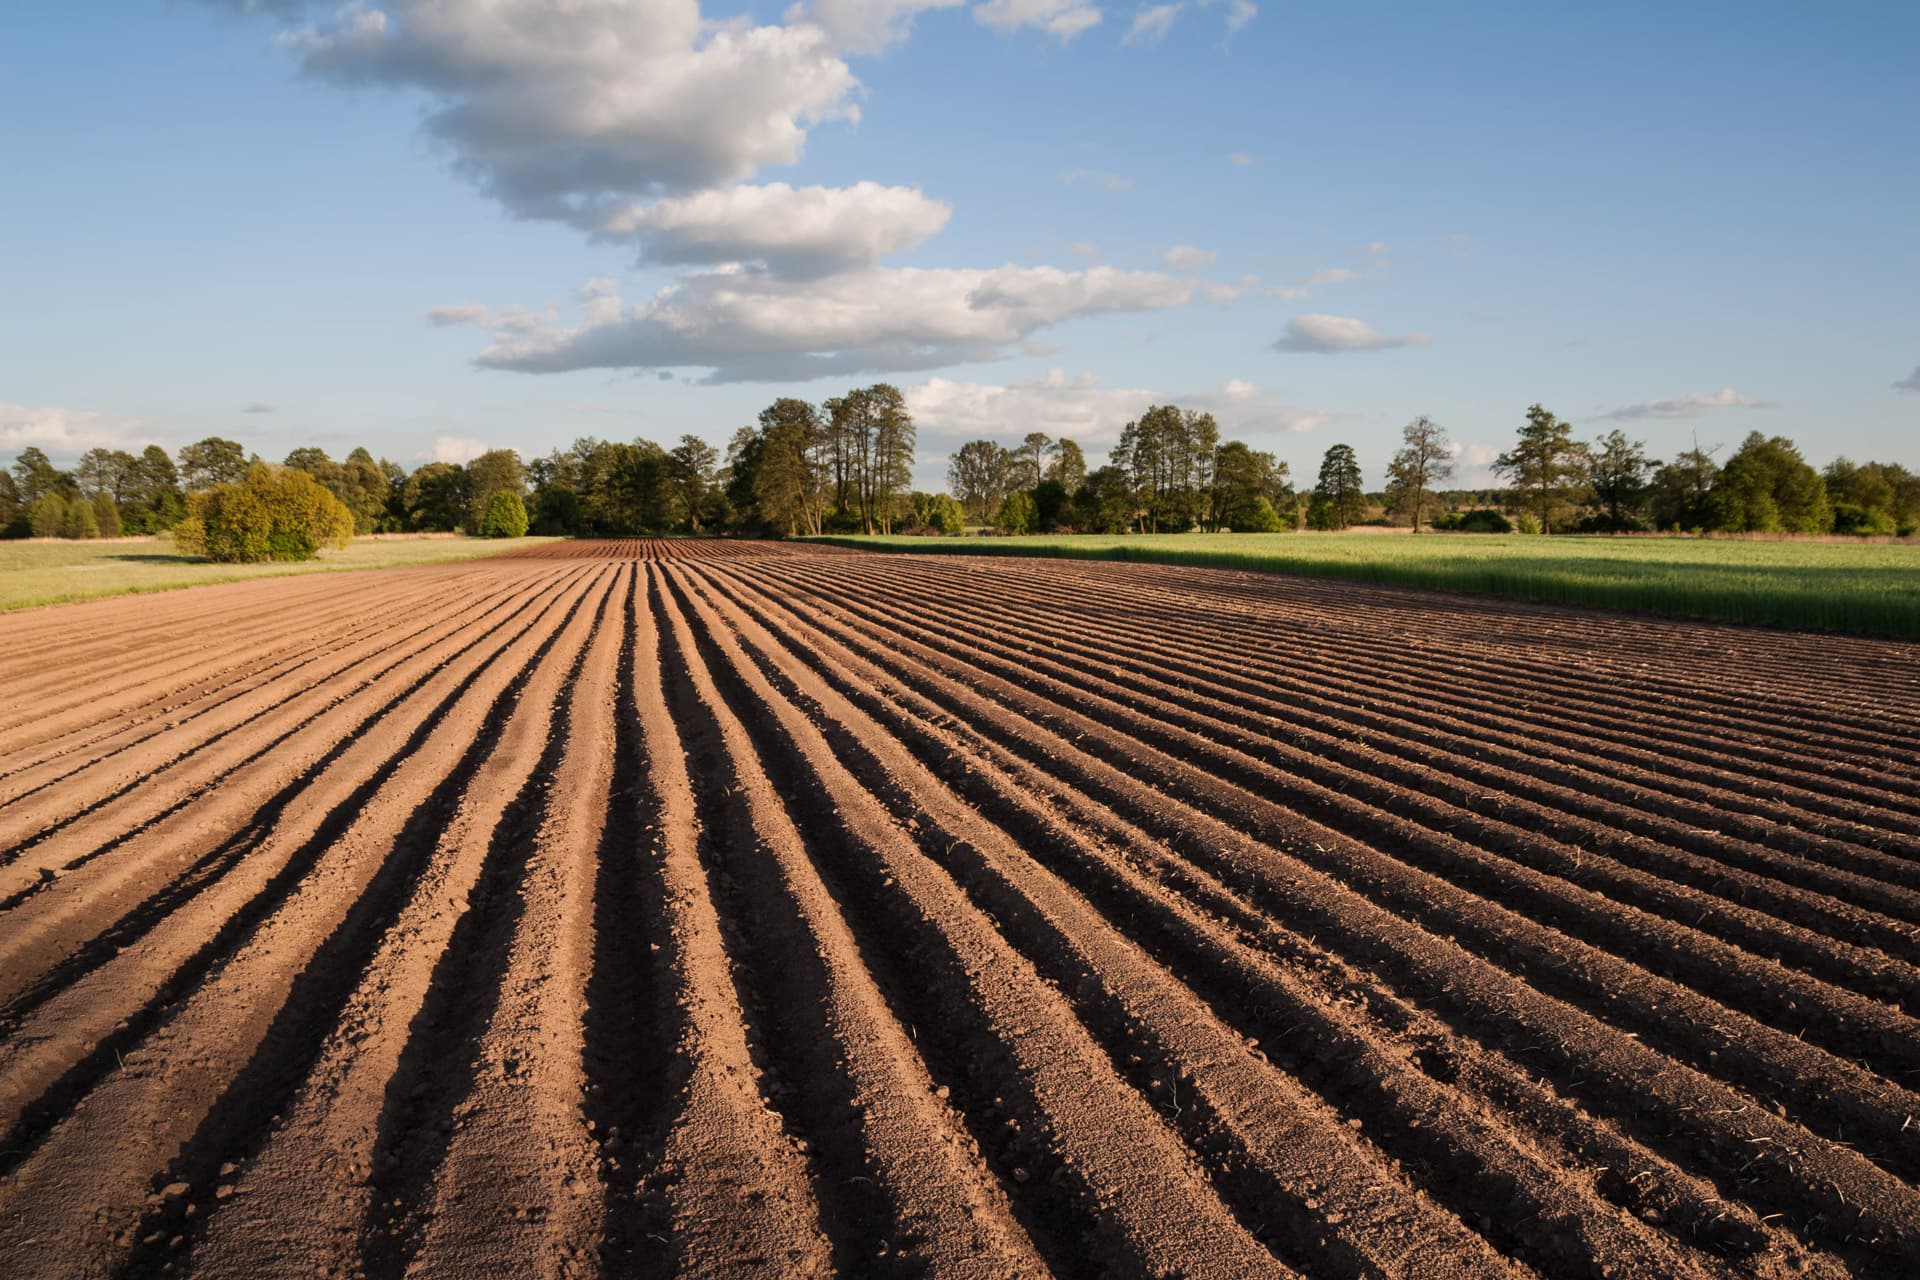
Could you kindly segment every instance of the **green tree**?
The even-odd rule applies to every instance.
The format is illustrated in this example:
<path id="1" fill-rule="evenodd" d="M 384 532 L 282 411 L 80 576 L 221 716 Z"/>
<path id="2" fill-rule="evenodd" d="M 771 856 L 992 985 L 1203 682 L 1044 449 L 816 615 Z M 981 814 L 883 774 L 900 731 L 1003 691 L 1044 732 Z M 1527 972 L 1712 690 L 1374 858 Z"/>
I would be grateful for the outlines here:
<path id="1" fill-rule="evenodd" d="M 1622 431 L 1616 429 L 1602 437 L 1590 451 L 1587 481 L 1609 532 L 1629 531 L 1639 527 L 1638 515 L 1644 507 L 1655 465 L 1646 456 L 1643 442 L 1630 440 Z"/>
<path id="2" fill-rule="evenodd" d="M 110 492 L 102 491 L 94 496 L 91 505 L 98 536 L 105 538 L 115 538 L 121 536 L 123 529 L 123 523 L 118 505 Z"/>
<path id="3" fill-rule="evenodd" d="M 1279 532 L 1285 527 L 1274 505 L 1274 496 L 1286 492 L 1287 465 L 1276 460 L 1271 453 L 1253 450 L 1243 442 L 1229 441 L 1219 446 L 1216 452 L 1207 524 L 1212 529 L 1225 529 L 1235 532 Z"/>
<path id="4" fill-rule="evenodd" d="M 63 519 L 60 532 L 60 537 L 77 540 L 93 539 L 100 536 L 100 530 L 93 503 L 83 496 L 76 494 L 65 502 Z"/>
<path id="5" fill-rule="evenodd" d="M 1403 444 L 1389 463 L 1386 502 L 1388 510 L 1409 517 L 1414 533 L 1420 532 L 1423 514 L 1435 504 L 1434 488 L 1453 476 L 1453 450 L 1443 428 L 1427 416 L 1421 414 L 1403 428 Z"/>
<path id="6" fill-rule="evenodd" d="M 995 520 L 996 527 L 1007 534 L 1027 534 L 1033 532 L 1037 513 L 1032 494 L 1023 490 L 1017 490 L 1004 498 Z"/>
<path id="7" fill-rule="evenodd" d="M 1493 470 L 1508 477 L 1519 504 L 1536 518 L 1541 534 L 1551 533 L 1555 517 L 1584 495 L 1585 447 L 1572 439 L 1572 427 L 1536 403 L 1527 409 L 1527 425 L 1523 427 L 1515 445 L 1496 459 Z"/>
<path id="8" fill-rule="evenodd" d="M 18 500 L 25 507 L 32 508 L 48 493 L 63 493 L 74 487 L 72 478 L 54 466 L 44 452 L 37 447 L 30 446 L 22 450 L 12 468 Z"/>
<path id="9" fill-rule="evenodd" d="M 189 499 L 189 514 L 174 530 L 175 545 L 184 552 L 219 562 L 295 561 L 311 559 L 325 546 L 346 547 L 352 538 L 353 516 L 342 503 L 305 472 L 254 463 L 240 481 L 195 492 Z"/>
<path id="10" fill-rule="evenodd" d="M 995 441 L 983 439 L 965 443 L 949 458 L 948 479 L 954 495 L 976 522 L 983 524 L 989 521 L 1009 491 L 1013 465 L 1008 451 Z"/>
<path id="11" fill-rule="evenodd" d="M 1021 445 L 1012 451 L 1012 488 L 1030 491 L 1035 490 L 1045 477 L 1046 461 L 1053 448 L 1053 441 L 1045 433 L 1032 432 L 1026 435 Z"/>
<path id="12" fill-rule="evenodd" d="M 526 492 L 526 469 L 516 451 L 509 449 L 494 449 L 482 453 L 465 464 L 468 481 L 467 510 L 461 526 L 471 531 L 479 528 L 484 518 L 488 504 L 495 493 L 508 492 L 524 499 Z"/>
<path id="13" fill-rule="evenodd" d="M 1328 449 L 1323 458 L 1309 508 L 1308 521 L 1310 527 L 1326 530 L 1344 530 L 1366 516 L 1366 502 L 1362 473 L 1354 450 L 1347 444 L 1336 444 Z"/>
<path id="14" fill-rule="evenodd" d="M 1769 532 L 1822 533 L 1832 528 L 1832 514 L 1823 478 L 1806 462 L 1795 445 L 1787 438 L 1752 432 L 1729 459 L 1715 484 L 1710 502 L 1715 529 L 1731 532 Z"/>
<path id="15" fill-rule="evenodd" d="M 766 421 L 751 450 L 753 469 L 751 496 L 763 525 L 791 536 L 821 533 L 822 512 L 817 497 L 816 477 L 809 449 L 808 423 L 804 416 L 789 412 Z"/>
<path id="16" fill-rule="evenodd" d="M 1125 472 L 1119 466 L 1109 465 L 1090 472 L 1074 499 L 1074 506 L 1090 532 L 1111 534 L 1128 532 L 1137 519 L 1137 504 L 1131 484 Z"/>
<path id="17" fill-rule="evenodd" d="M 867 401 L 867 412 L 872 425 L 871 448 L 862 471 L 861 494 L 862 517 L 868 533 L 889 531 L 911 486 L 916 432 L 902 393 L 891 384 L 876 384 L 862 392 Z"/>
<path id="18" fill-rule="evenodd" d="M 702 515 L 710 503 L 718 462 L 718 452 L 698 435 L 683 435 L 679 444 L 669 454 L 668 474 L 691 532 L 697 534 L 701 531 Z"/>
<path id="19" fill-rule="evenodd" d="M 1076 493 L 1085 482 L 1087 474 L 1086 460 L 1080 445 L 1071 439 L 1061 438 L 1053 446 L 1045 478 L 1059 484 L 1064 492 L 1069 495 Z"/>
<path id="20" fill-rule="evenodd" d="M 1659 529 L 1702 530 L 1709 527 L 1713 522 L 1712 496 L 1720 471 L 1709 450 L 1701 450 L 1696 443 L 1694 448 L 1681 453 L 1671 462 L 1656 468 L 1649 489 L 1650 512 L 1655 525 Z"/>
<path id="21" fill-rule="evenodd" d="M 185 500 L 178 481 L 178 474 L 172 458 L 160 445 L 148 445 L 128 469 L 123 508 L 123 521 L 129 531 L 152 534 L 168 531 L 186 515 Z"/>
<path id="22" fill-rule="evenodd" d="M 216 485 L 237 483 L 246 476 L 249 466 L 244 448 L 238 442 L 218 437 L 211 437 L 183 447 L 179 452 L 179 479 L 185 490 L 191 492 L 207 489 Z"/>
<path id="23" fill-rule="evenodd" d="M 469 508 L 470 482 L 465 469 L 455 464 L 431 461 L 416 469 L 404 485 L 403 502 L 408 528 L 417 531 L 451 531 L 460 528 Z"/>
<path id="24" fill-rule="evenodd" d="M 529 519 L 523 500 L 518 494 L 505 490 L 495 491 L 489 502 L 479 526 L 479 536 L 487 538 L 520 538 L 528 533 Z"/>
<path id="25" fill-rule="evenodd" d="M 13 538 L 25 536 L 30 531 L 27 526 L 25 509 L 20 502 L 16 483 L 10 471 L 0 470 L 0 538 Z"/>
<path id="26" fill-rule="evenodd" d="M 28 506 L 28 521 L 31 535 L 38 538 L 54 538 L 64 536 L 67 519 L 67 502 L 58 491 L 49 490 L 43 493 Z"/>

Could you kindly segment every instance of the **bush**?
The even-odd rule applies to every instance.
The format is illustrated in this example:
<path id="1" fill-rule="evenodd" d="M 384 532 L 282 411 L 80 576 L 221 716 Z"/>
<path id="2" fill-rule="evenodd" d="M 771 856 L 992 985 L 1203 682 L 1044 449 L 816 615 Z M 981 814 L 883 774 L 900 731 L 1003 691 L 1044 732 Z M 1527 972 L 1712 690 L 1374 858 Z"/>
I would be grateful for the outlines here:
<path id="1" fill-rule="evenodd" d="M 1514 526 L 1503 514 L 1489 507 L 1461 512 L 1450 512 L 1436 516 L 1432 522 L 1432 527 L 1437 530 L 1477 533 L 1512 533 Z"/>
<path id="2" fill-rule="evenodd" d="M 347 547 L 354 531 L 354 517 L 349 509 L 305 472 L 255 463 L 240 482 L 215 486 L 189 496 L 189 515 L 173 530 L 176 547 L 184 553 L 226 563 L 308 560 L 324 546 Z"/>
<path id="3" fill-rule="evenodd" d="M 1251 502 L 1242 504 L 1231 512 L 1226 521 L 1227 528 L 1234 533 L 1265 533 L 1286 531 L 1286 527 L 1265 494 L 1256 494 Z"/>
<path id="4" fill-rule="evenodd" d="M 1522 513 L 1512 525 L 1515 531 L 1524 535 L 1536 535 L 1542 532 L 1539 521 L 1530 514 Z"/>
<path id="5" fill-rule="evenodd" d="M 1854 503 L 1840 502 L 1833 504 L 1833 533 L 1851 536 L 1890 536 L 1900 532 L 1893 517 L 1882 509 L 1869 509 Z"/>
<path id="6" fill-rule="evenodd" d="M 518 494 L 503 490 L 491 495 L 480 523 L 479 535 L 488 538 L 518 538 L 527 535 L 529 520 L 525 506 Z"/>

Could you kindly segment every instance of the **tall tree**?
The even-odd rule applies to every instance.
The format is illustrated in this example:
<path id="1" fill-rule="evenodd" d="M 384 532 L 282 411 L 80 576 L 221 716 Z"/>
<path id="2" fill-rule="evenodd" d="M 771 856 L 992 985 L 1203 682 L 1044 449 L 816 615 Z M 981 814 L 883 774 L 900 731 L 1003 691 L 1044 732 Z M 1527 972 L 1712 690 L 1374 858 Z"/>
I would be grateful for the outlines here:
<path id="1" fill-rule="evenodd" d="M 517 452 L 511 449 L 493 449 L 482 453 L 465 464 L 468 481 L 467 508 L 462 527 L 474 532 L 480 528 L 489 502 L 495 493 L 508 492 L 524 499 L 526 492 L 526 470 Z"/>
<path id="2" fill-rule="evenodd" d="M 1057 482 L 1068 495 L 1077 493 L 1087 479 L 1086 459 L 1080 445 L 1075 441 L 1063 437 L 1054 443 L 1045 479 Z"/>
<path id="3" fill-rule="evenodd" d="M 806 531 L 817 534 L 823 530 L 825 513 L 834 483 L 834 463 L 830 433 L 819 411 L 811 403 L 795 398 L 783 397 L 761 412 L 758 420 L 762 434 L 770 437 L 777 426 L 790 425 L 795 429 L 782 435 L 783 447 L 797 449 L 806 473 L 793 477 L 800 486 L 798 525 Z"/>
<path id="4" fill-rule="evenodd" d="M 916 432 L 902 393 L 895 387 L 884 383 L 865 389 L 873 434 L 863 491 L 863 519 L 869 532 L 888 532 L 902 513 L 911 488 Z"/>
<path id="5" fill-rule="evenodd" d="M 1325 452 L 1313 493 L 1313 510 L 1316 514 L 1316 527 L 1341 530 L 1356 523 L 1367 514 L 1363 478 L 1353 447 L 1337 443 Z"/>
<path id="6" fill-rule="evenodd" d="M 1643 442 L 1631 440 L 1618 428 L 1599 439 L 1589 453 L 1587 480 L 1595 501 L 1603 514 L 1609 532 L 1622 532 L 1640 527 L 1638 517 L 1644 506 L 1654 465 L 1646 455 Z"/>
<path id="7" fill-rule="evenodd" d="M 1711 500 L 1720 470 L 1709 450 L 1702 450 L 1696 442 L 1694 448 L 1681 453 L 1671 462 L 1657 468 L 1650 484 L 1651 513 L 1656 527 L 1662 529 L 1699 530 L 1709 527 L 1713 518 Z"/>
<path id="8" fill-rule="evenodd" d="M 708 504 L 714 484 L 718 458 L 717 451 L 699 436 L 683 435 L 679 444 L 670 452 L 668 474 L 683 509 L 691 532 L 698 534 L 701 530 L 702 513 Z"/>
<path id="9" fill-rule="evenodd" d="M 237 483 L 246 477 L 249 465 L 244 447 L 237 442 L 219 437 L 211 437 L 182 447 L 178 454 L 180 483 L 189 492 L 196 492 L 222 484 Z"/>
<path id="10" fill-rule="evenodd" d="M 1002 446 L 991 440 L 982 439 L 965 443 L 949 459 L 948 478 L 952 492 L 967 513 L 976 523 L 985 524 L 994 516 L 1009 489 L 1010 457 Z"/>
<path id="11" fill-rule="evenodd" d="M 44 451 L 34 446 L 27 446 L 18 456 L 12 467 L 19 503 L 30 508 L 35 506 L 44 495 L 65 493 L 75 488 L 72 477 L 55 467 Z"/>
<path id="12" fill-rule="evenodd" d="M 1287 464 L 1277 461 L 1271 453 L 1254 450 L 1241 441 L 1227 441 L 1216 450 L 1210 501 L 1206 522 L 1211 530 L 1225 529 L 1235 532 L 1280 532 L 1285 526 L 1275 505 L 1275 496 L 1286 491 Z"/>
<path id="13" fill-rule="evenodd" d="M 1514 446 L 1497 457 L 1493 470 L 1508 477 L 1521 506 L 1535 515 L 1542 534 L 1550 533 L 1555 516 L 1577 500 L 1584 491 L 1585 447 L 1572 439 L 1572 426 L 1536 403 L 1527 410 L 1527 422 Z"/>
<path id="14" fill-rule="evenodd" d="M 1425 511 L 1434 504 L 1434 489 L 1453 475 L 1453 451 L 1443 428 L 1427 416 L 1421 414 L 1403 428 L 1403 445 L 1390 460 L 1386 493 L 1388 510 L 1410 516 L 1413 532 L 1419 533 Z"/>
<path id="15" fill-rule="evenodd" d="M 1031 432 L 1024 439 L 1022 443 L 1013 453 L 1014 470 L 1013 488 L 1028 491 L 1035 490 L 1045 477 L 1045 463 L 1053 444 L 1051 438 L 1041 432 Z"/>

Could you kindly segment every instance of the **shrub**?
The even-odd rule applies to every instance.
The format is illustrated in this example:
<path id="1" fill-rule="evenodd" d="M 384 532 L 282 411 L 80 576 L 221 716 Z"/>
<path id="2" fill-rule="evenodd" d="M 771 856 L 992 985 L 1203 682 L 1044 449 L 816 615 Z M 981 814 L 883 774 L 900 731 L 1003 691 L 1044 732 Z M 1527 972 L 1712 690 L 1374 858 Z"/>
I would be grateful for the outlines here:
<path id="1" fill-rule="evenodd" d="M 189 497 L 189 514 L 174 530 L 175 545 L 183 552 L 220 562 L 294 561 L 312 559 L 323 546 L 346 547 L 353 535 L 354 519 L 349 509 L 305 472 L 255 463 L 240 481 L 197 492 Z"/>
<path id="2" fill-rule="evenodd" d="M 1241 504 L 1232 511 L 1225 522 L 1228 529 L 1236 533 L 1262 533 L 1286 531 L 1286 527 L 1265 494 L 1255 494 L 1251 502 Z"/>
<path id="3" fill-rule="evenodd" d="M 1833 504 L 1833 531 L 1837 534 L 1853 536 L 1890 536 L 1900 532 L 1893 516 L 1881 509 L 1870 509 L 1853 503 L 1839 502 Z"/>
<path id="4" fill-rule="evenodd" d="M 479 529 L 480 536 L 491 538 L 518 538 L 526 535 L 529 527 L 528 515 L 522 499 L 515 493 L 505 490 L 494 493 L 488 501 Z"/>

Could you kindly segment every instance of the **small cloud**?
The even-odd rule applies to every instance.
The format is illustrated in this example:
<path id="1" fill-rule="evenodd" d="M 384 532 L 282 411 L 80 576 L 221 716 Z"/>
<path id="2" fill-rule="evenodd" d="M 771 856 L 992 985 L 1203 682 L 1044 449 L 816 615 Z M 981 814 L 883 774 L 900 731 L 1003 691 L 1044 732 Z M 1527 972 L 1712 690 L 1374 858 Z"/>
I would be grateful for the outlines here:
<path id="1" fill-rule="evenodd" d="M 462 464 L 488 451 L 491 447 L 485 442 L 476 438 L 445 435 L 437 435 L 429 452 L 421 456 L 435 462 L 455 464 Z"/>
<path id="2" fill-rule="evenodd" d="M 1312 288 L 1353 280 L 1357 274 L 1348 268 L 1324 268 L 1313 273 L 1300 282 L 1303 288 Z"/>
<path id="3" fill-rule="evenodd" d="M 1390 250 L 1390 245 L 1385 242 L 1376 240 L 1368 243 L 1365 250 L 1368 254 L 1377 256 L 1387 254 Z"/>
<path id="4" fill-rule="evenodd" d="M 591 278 L 574 293 L 579 301 L 586 302 L 605 297 L 617 296 L 620 291 L 620 283 L 617 278 L 603 276 Z"/>
<path id="5" fill-rule="evenodd" d="M 277 412 L 277 406 L 271 403 L 255 401 L 249 403 L 240 411 L 244 414 L 253 415 L 265 415 Z"/>
<path id="6" fill-rule="evenodd" d="M 1166 36 L 1177 16 L 1185 6 L 1184 2 L 1155 5 L 1139 11 L 1121 43 L 1128 45 L 1150 43 L 1156 43 Z"/>
<path id="7" fill-rule="evenodd" d="M 1425 334 L 1395 335 L 1382 334 L 1368 323 L 1354 318 L 1320 314 L 1299 316 L 1289 322 L 1286 334 L 1272 345 L 1274 350 L 1289 353 L 1335 354 L 1427 345 L 1431 338 Z"/>
<path id="8" fill-rule="evenodd" d="M 1227 162 L 1231 165 L 1238 167 L 1248 167 L 1255 163 L 1253 155 L 1243 152 L 1229 152 L 1226 157 Z"/>
<path id="9" fill-rule="evenodd" d="M 1202 293 L 1210 301 L 1221 303 L 1234 301 L 1252 291 L 1259 283 L 1258 277 L 1250 274 L 1229 282 L 1211 282 L 1202 286 Z"/>
<path id="10" fill-rule="evenodd" d="M 1133 189 L 1133 184 L 1131 180 L 1114 173 L 1084 168 L 1077 168 L 1060 172 L 1059 177 L 1060 182 L 1066 185 L 1095 185 L 1114 192 L 1125 192 Z"/>
<path id="11" fill-rule="evenodd" d="M 1767 409 L 1776 408 L 1778 402 L 1762 400 L 1739 394 L 1732 387 L 1725 387 L 1715 393 L 1692 393 L 1666 399 L 1627 405 L 1603 415 L 1609 420 L 1629 420 L 1655 418 L 1695 418 L 1710 410 L 1720 408 Z"/>
<path id="12" fill-rule="evenodd" d="M 664 382 L 672 381 L 674 376 L 670 370 L 662 369 L 657 374 L 657 380 Z"/>
<path id="13" fill-rule="evenodd" d="M 1258 8 L 1251 0 L 1229 0 L 1226 23 L 1229 31 L 1238 31 L 1245 27 L 1257 16 Z"/>
<path id="14" fill-rule="evenodd" d="M 426 313 L 427 322 L 434 327 L 450 327 L 468 324 L 478 324 L 484 322 L 490 314 L 490 309 L 480 303 L 439 305 L 431 308 Z"/>
<path id="15" fill-rule="evenodd" d="M 1162 256 L 1166 265 L 1178 270 L 1191 271 L 1200 270 L 1212 265 L 1218 256 L 1215 252 L 1188 245 L 1177 245 Z"/>
<path id="16" fill-rule="evenodd" d="M 1098 261 L 1098 251 L 1096 246 L 1093 242 L 1080 241 L 1069 245 L 1070 252 L 1085 259 L 1090 264 Z"/>
<path id="17" fill-rule="evenodd" d="M 1897 381 L 1892 384 L 1893 389 L 1903 392 L 1914 393 L 1920 393 L 1920 365 L 1916 365 L 1913 374 L 1906 378 Z"/>

